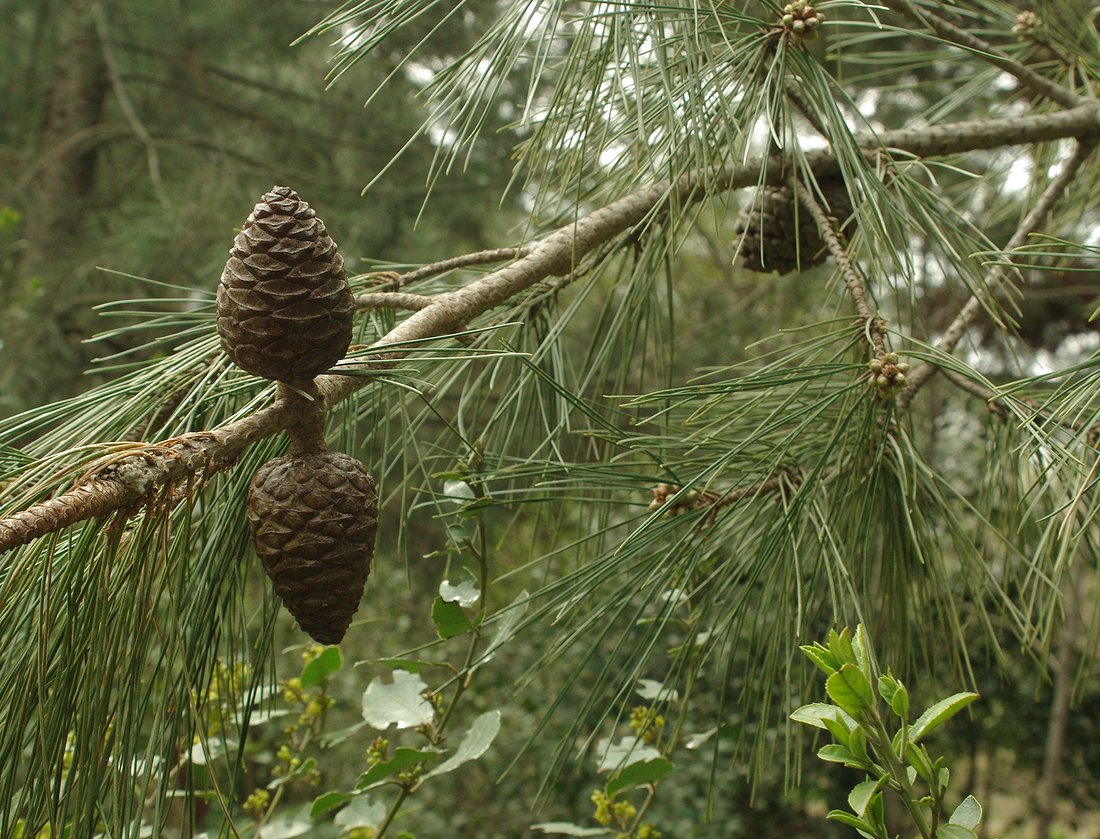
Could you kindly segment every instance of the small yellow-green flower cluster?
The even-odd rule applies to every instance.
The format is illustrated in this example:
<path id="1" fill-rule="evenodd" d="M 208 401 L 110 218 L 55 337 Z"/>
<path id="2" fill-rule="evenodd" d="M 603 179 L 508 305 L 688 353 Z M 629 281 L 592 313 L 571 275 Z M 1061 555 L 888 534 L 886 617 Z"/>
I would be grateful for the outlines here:
<path id="1" fill-rule="evenodd" d="M 245 812 L 253 818 L 259 820 L 264 814 L 270 801 L 270 793 L 265 789 L 260 788 L 254 791 L 246 800 L 243 805 Z"/>
<path id="2" fill-rule="evenodd" d="M 824 14 L 818 10 L 807 0 L 794 0 L 784 6 L 781 21 L 783 29 L 799 40 L 807 40 L 815 38 L 819 28 L 824 19 Z"/>
<path id="3" fill-rule="evenodd" d="M 374 739 L 367 750 L 367 760 L 368 766 L 372 766 L 383 763 L 389 759 L 389 749 L 390 743 L 388 739 L 380 736 Z"/>
<path id="4" fill-rule="evenodd" d="M 594 817 L 599 824 L 606 827 L 614 826 L 619 829 L 628 829 L 630 824 L 637 814 L 635 806 L 628 800 L 617 801 L 602 790 L 596 790 L 591 797 L 591 801 L 596 805 Z"/>
<path id="5" fill-rule="evenodd" d="M 665 719 L 652 708 L 645 706 L 635 706 L 631 711 L 629 722 L 630 726 L 634 733 L 646 743 L 653 743 L 658 739 L 665 724 Z"/>

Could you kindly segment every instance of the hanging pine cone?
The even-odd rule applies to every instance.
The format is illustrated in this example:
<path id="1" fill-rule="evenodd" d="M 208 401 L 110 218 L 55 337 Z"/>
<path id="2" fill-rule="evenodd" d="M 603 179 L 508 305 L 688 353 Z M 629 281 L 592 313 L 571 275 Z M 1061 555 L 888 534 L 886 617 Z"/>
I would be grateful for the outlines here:
<path id="1" fill-rule="evenodd" d="M 304 631 L 321 644 L 337 644 L 343 637 L 358 606 L 369 573 L 377 525 L 377 502 L 374 479 L 360 462 L 344 453 L 287 454 L 269 461 L 258 470 L 248 491 L 247 516 L 256 550 L 276 592 Z"/>
<path id="2" fill-rule="evenodd" d="M 795 213 L 796 198 L 791 186 L 774 187 L 764 186 L 759 188 L 751 201 L 743 207 L 736 222 L 735 231 L 741 245 L 737 255 L 742 266 L 754 271 L 786 273 L 823 264 L 828 252 L 810 212 L 801 205 Z M 855 226 L 851 203 L 843 181 L 837 178 L 819 180 L 819 186 L 828 204 L 825 213 L 837 220 L 838 230 L 848 222 L 846 229 L 849 235 Z"/>
<path id="3" fill-rule="evenodd" d="M 218 329 L 223 349 L 236 364 L 248 372 L 269 379 L 292 382 L 310 380 L 344 357 L 351 341 L 354 301 L 349 289 L 341 255 L 316 213 L 290 187 L 276 186 L 262 197 L 236 237 L 217 290 Z"/>

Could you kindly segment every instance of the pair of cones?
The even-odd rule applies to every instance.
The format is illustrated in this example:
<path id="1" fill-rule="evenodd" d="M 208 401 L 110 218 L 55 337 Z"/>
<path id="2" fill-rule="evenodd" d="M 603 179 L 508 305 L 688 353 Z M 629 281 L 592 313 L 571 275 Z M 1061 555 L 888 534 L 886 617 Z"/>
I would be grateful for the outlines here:
<path id="1" fill-rule="evenodd" d="M 222 348 L 237 365 L 252 374 L 309 390 L 312 380 L 345 356 L 352 337 L 354 305 L 340 253 L 315 212 L 289 187 L 277 186 L 263 196 L 236 237 L 217 290 L 217 319 Z M 359 604 L 370 569 L 377 526 L 376 483 L 363 464 L 346 454 L 326 451 L 322 434 L 298 434 L 291 426 L 292 452 L 266 462 L 255 474 L 247 498 L 247 517 L 255 548 L 277 594 L 305 632 L 321 644 L 333 644 L 341 641 Z"/>

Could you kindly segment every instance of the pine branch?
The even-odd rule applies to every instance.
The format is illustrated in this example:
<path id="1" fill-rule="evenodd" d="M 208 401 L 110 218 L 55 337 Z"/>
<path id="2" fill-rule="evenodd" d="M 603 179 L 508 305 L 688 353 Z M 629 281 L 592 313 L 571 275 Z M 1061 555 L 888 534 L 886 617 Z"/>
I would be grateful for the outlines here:
<path id="1" fill-rule="evenodd" d="M 1004 249 L 1010 263 L 997 265 L 991 272 L 984 285 L 992 294 L 1000 286 L 1013 266 L 1011 260 L 1012 252 L 1024 246 L 1031 235 L 1039 231 L 1046 217 L 1087 160 L 1095 145 L 1095 141 L 1080 140 L 1072 157 L 1066 162 L 1061 171 L 1050 183 L 1017 228 Z M 951 353 L 983 307 L 984 294 L 976 292 L 967 302 L 940 338 L 936 349 L 945 354 Z M 897 398 L 898 409 L 903 411 L 921 388 L 941 368 L 932 362 L 927 362 L 914 371 L 905 390 Z"/>
<path id="2" fill-rule="evenodd" d="M 920 9 L 910 0 L 887 0 L 886 6 L 920 24 L 926 25 L 943 40 L 967 49 L 1018 80 L 1025 86 L 1040 95 L 1069 108 L 1083 104 L 1088 100 L 1046 78 L 983 39 L 974 35 L 927 10 Z"/>
<path id="3" fill-rule="evenodd" d="M 812 216 L 819 234 L 836 262 L 850 295 L 854 302 L 861 321 L 861 329 L 867 336 L 877 358 L 881 360 L 887 353 L 884 322 L 871 308 L 868 295 L 862 281 L 851 261 L 835 227 L 834 221 L 826 215 L 811 192 L 799 182 L 796 186 L 799 200 Z"/>
<path id="4" fill-rule="evenodd" d="M 416 311 L 426 308 L 435 302 L 434 298 L 424 295 L 399 292 L 373 292 L 356 295 L 355 300 L 356 308 L 361 311 L 377 309 L 402 309 Z"/>
<path id="5" fill-rule="evenodd" d="M 681 207 L 724 191 L 757 185 L 766 162 L 758 157 L 728 170 L 722 178 L 708 181 L 691 177 L 643 189 L 558 229 L 530 247 L 481 252 L 434 264 L 433 272 L 516 257 L 514 261 L 457 290 L 438 295 L 372 345 L 378 352 L 369 359 L 344 363 L 347 369 L 385 369 L 400 353 L 385 350 L 389 345 L 430 339 L 455 332 L 475 318 L 546 278 L 567 275 L 584 256 L 618 236 L 662 214 L 671 203 Z M 295 416 L 289 400 L 277 400 L 273 405 L 212 431 L 198 432 L 138 449 L 132 456 L 65 493 L 0 520 L 0 554 L 78 522 L 129 508 L 158 488 L 195 476 L 205 477 L 230 465 L 246 446 L 287 428 Z M 870 156 L 895 150 L 917 158 L 1075 137 L 1083 143 L 1100 138 L 1100 107 L 1091 103 L 1056 113 L 971 121 L 860 137 L 860 144 Z M 327 409 L 366 385 L 369 378 L 325 374 L 315 381 Z M 815 176 L 838 172 L 837 159 L 823 149 L 805 156 Z M 769 181 L 782 167 L 768 165 Z M 1068 183 L 1070 165 L 1056 181 Z"/>

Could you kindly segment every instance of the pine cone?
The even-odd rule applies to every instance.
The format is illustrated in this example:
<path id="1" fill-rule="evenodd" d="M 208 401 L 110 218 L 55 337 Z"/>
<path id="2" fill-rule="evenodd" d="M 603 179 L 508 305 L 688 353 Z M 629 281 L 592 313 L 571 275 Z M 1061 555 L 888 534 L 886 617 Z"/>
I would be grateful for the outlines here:
<path id="1" fill-rule="evenodd" d="M 238 366 L 260 377 L 287 382 L 311 380 L 344 357 L 351 342 L 354 301 L 349 289 L 341 255 L 316 213 L 290 188 L 276 185 L 256 206 L 236 238 L 217 290 L 218 329 L 223 349 Z"/>
<path id="2" fill-rule="evenodd" d="M 763 186 L 742 210 L 736 222 L 735 231 L 741 244 L 738 257 L 742 266 L 754 271 L 789 273 L 800 268 L 804 270 L 822 264 L 827 256 L 827 250 L 810 212 L 802 206 L 798 207 L 796 225 L 795 196 L 791 186 L 776 187 Z M 837 220 L 838 228 L 843 227 L 852 215 L 852 206 L 843 181 L 837 178 L 819 181 L 819 185 L 827 203 L 826 214 Z M 853 217 L 846 226 L 849 233 L 854 229 L 855 221 Z"/>
<path id="3" fill-rule="evenodd" d="M 301 626 L 316 641 L 326 645 L 341 641 L 359 604 L 370 568 L 377 526 L 377 502 L 374 479 L 360 462 L 343 453 L 326 452 L 322 453 L 282 455 L 266 463 L 255 474 L 248 494 L 247 516 L 257 554 L 282 601 Z"/>

